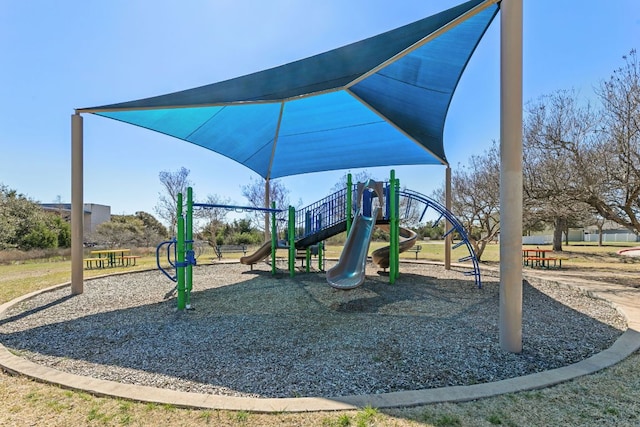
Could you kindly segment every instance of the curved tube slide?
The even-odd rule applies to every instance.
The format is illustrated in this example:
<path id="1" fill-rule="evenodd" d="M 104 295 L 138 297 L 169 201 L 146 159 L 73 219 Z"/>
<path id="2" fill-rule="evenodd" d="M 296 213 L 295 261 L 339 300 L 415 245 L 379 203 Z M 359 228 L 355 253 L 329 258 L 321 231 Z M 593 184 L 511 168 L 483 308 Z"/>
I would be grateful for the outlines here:
<path id="1" fill-rule="evenodd" d="M 271 255 L 271 245 L 272 245 L 271 241 L 266 241 L 257 251 L 250 255 L 245 256 L 240 258 L 240 263 L 250 265 L 261 261 L 267 257 Z"/>
<path id="2" fill-rule="evenodd" d="M 403 252 L 411 248 L 416 242 L 418 235 L 412 230 L 400 227 L 399 234 L 402 239 L 399 243 L 399 252 Z M 381 268 L 388 268 L 389 266 L 390 246 L 385 246 L 373 251 L 372 256 L 373 263 L 377 265 Z M 378 227 L 389 233 L 389 225 L 378 225 Z"/>
<path id="3" fill-rule="evenodd" d="M 352 289 L 359 286 L 364 282 L 367 257 L 370 242 L 375 226 L 378 208 L 375 208 L 370 218 L 361 214 L 357 215 L 338 262 L 334 267 L 327 271 L 326 277 L 327 281 L 332 287 L 340 289 Z"/>

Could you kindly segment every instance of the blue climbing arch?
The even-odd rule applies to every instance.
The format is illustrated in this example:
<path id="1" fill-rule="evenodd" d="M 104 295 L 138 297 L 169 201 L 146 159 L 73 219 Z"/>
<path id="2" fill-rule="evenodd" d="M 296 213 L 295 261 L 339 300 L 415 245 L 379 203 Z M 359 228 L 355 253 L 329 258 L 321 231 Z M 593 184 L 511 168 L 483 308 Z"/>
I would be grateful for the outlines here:
<path id="1" fill-rule="evenodd" d="M 463 226 L 457 218 L 442 204 L 427 196 L 411 190 L 405 189 L 399 191 L 399 196 L 405 200 L 399 204 L 405 209 L 404 218 L 408 217 L 412 210 L 418 208 L 422 209 L 419 221 L 423 219 L 428 210 L 433 209 L 441 216 L 433 223 L 436 224 L 443 219 L 447 220 L 453 227 L 446 233 L 444 237 L 453 232 L 457 232 L 461 240 L 452 247 L 452 250 L 465 245 L 468 251 L 468 255 L 459 259 L 458 262 L 464 262 L 471 261 L 473 266 L 473 270 L 465 271 L 464 274 L 468 276 L 474 276 L 475 282 L 478 288 L 482 288 L 481 278 L 478 260 L 467 234 Z"/>

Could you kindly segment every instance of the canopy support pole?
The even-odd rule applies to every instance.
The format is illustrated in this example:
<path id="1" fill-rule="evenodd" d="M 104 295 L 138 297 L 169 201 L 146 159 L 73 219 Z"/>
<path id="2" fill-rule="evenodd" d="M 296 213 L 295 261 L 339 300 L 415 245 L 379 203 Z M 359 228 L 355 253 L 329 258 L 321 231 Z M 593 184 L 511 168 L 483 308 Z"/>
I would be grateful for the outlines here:
<path id="1" fill-rule="evenodd" d="M 264 208 L 269 209 L 271 205 L 270 196 L 270 178 L 265 178 L 265 185 Z M 270 216 L 268 211 L 265 211 L 265 220 L 264 224 L 265 236 L 265 241 L 269 241 L 270 237 Z"/>
<path id="2" fill-rule="evenodd" d="M 264 207 L 269 210 L 270 204 L 270 187 L 271 171 L 273 164 L 274 158 L 279 136 L 280 126 L 281 126 L 285 103 L 281 102 L 277 125 L 276 127 L 268 168 L 265 178 L 265 202 Z M 265 213 L 264 226 L 265 237 L 265 241 L 269 241 L 269 217 L 268 213 Z"/>
<path id="3" fill-rule="evenodd" d="M 444 227 L 445 235 L 445 248 L 444 252 L 445 260 L 445 270 L 451 270 L 451 262 L 452 244 L 453 236 L 450 232 L 452 225 L 445 217 L 445 223 Z M 445 207 L 447 211 L 451 212 L 451 202 L 452 198 L 451 189 L 451 168 L 447 164 L 445 172 Z"/>
<path id="4" fill-rule="evenodd" d="M 500 343 L 503 350 L 519 354 L 522 350 L 522 198 L 522 65 L 522 44 L 523 0 L 502 0 L 501 5 L 501 36 L 500 51 L 501 65 L 500 94 L 501 103 L 500 134 L 500 272 L 499 323 Z"/>
<path id="5" fill-rule="evenodd" d="M 72 142 L 71 181 L 71 294 L 76 295 L 83 293 L 83 243 L 84 239 L 83 232 L 83 221 L 84 217 L 83 200 L 83 117 L 78 113 L 71 115 L 71 136 Z"/>

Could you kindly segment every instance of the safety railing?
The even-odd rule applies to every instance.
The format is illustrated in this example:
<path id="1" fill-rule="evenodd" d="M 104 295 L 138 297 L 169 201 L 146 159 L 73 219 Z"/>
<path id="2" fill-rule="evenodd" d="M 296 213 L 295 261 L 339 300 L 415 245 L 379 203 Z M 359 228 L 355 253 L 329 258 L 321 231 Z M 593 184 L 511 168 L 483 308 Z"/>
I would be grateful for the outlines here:
<path id="1" fill-rule="evenodd" d="M 347 201 L 347 188 L 334 193 L 314 203 L 296 211 L 295 223 L 296 239 L 303 238 L 312 235 L 346 221 L 347 215 L 346 209 Z M 355 210 L 355 201 L 352 210 L 352 218 Z M 355 184 L 352 190 L 355 191 Z"/>

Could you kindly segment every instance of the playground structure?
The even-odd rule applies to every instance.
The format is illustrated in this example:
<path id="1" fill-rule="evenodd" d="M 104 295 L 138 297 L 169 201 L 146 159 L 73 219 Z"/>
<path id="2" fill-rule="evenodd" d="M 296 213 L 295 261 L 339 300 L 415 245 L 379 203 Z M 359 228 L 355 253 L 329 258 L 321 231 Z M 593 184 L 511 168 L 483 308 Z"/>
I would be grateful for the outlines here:
<path id="1" fill-rule="evenodd" d="M 327 283 L 338 289 L 352 289 L 361 285 L 364 281 L 369 247 L 375 226 L 389 232 L 389 245 L 376 250 L 371 254 L 373 263 L 384 269 L 389 269 L 389 283 L 393 285 L 399 276 L 399 254 L 411 248 L 417 240 L 417 234 L 410 229 L 400 226 L 400 219 L 409 217 L 413 211 L 418 213 L 417 222 L 422 221 L 429 208 L 440 214 L 434 225 L 445 219 L 451 226 L 445 236 L 456 231 L 461 239 L 451 248 L 466 246 L 469 254 L 457 261 L 472 263 L 472 269 L 464 272 L 465 275 L 473 276 L 477 287 L 482 287 L 478 261 L 464 228 L 454 215 L 441 204 L 426 196 L 410 190 L 401 190 L 393 169 L 388 182 L 371 181 L 354 184 L 349 173 L 346 188 L 297 211 L 294 207 L 287 207 L 286 239 L 279 239 L 276 214 L 285 211 L 277 208 L 273 202 L 271 208 L 261 208 L 193 203 L 191 187 L 187 189 L 186 201 L 184 208 L 182 193 L 178 198 L 176 238 L 162 243 L 157 247 L 156 254 L 158 269 L 176 284 L 178 310 L 190 309 L 191 305 L 191 292 L 193 288 L 193 266 L 197 263 L 193 247 L 193 209 L 217 208 L 255 210 L 271 214 L 271 239 L 263 244 L 256 252 L 240 259 L 241 264 L 252 265 L 271 256 L 271 274 L 276 274 L 276 249 L 287 249 L 289 277 L 295 277 L 297 251 L 306 252 L 306 271 L 310 272 L 311 248 L 317 248 L 319 270 L 322 270 L 324 245 L 326 239 L 342 232 L 347 232 L 347 239 L 337 264 L 327 272 Z M 172 276 L 160 263 L 161 251 L 166 247 L 168 265 L 176 271 Z"/>
<path id="2" fill-rule="evenodd" d="M 83 265 L 83 114 L 94 114 L 139 126 L 195 144 L 223 155 L 253 170 L 266 180 L 305 173 L 377 166 L 432 164 L 448 165 L 444 149 L 444 127 L 447 113 L 460 78 L 479 42 L 500 10 L 500 59 L 500 198 L 501 202 L 500 277 L 500 344 L 507 352 L 522 352 L 522 140 L 522 1 L 470 0 L 460 5 L 376 36 L 281 66 L 220 82 L 168 94 L 113 104 L 75 109 L 71 117 L 72 237 L 71 294 L 78 295 L 84 292 Z M 220 132 L 235 137 L 220 143 Z"/>

